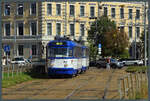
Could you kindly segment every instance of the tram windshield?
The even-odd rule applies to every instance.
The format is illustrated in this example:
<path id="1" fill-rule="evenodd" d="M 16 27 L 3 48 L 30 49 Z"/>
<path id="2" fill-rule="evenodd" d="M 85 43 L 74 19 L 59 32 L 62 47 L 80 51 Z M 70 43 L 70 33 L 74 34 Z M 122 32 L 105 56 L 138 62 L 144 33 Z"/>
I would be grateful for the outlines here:
<path id="1" fill-rule="evenodd" d="M 68 48 L 49 48 L 48 57 L 67 57 L 72 55 L 72 52 L 70 51 L 73 51 Z"/>

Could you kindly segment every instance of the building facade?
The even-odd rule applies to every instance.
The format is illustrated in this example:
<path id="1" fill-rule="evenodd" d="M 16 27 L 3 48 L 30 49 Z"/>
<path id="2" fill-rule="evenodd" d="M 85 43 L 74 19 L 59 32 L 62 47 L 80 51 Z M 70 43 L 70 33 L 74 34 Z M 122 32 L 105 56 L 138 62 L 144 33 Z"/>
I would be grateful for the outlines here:
<path id="1" fill-rule="evenodd" d="M 86 45 L 88 44 L 87 42 L 88 30 L 90 29 L 90 25 L 95 21 L 95 19 L 103 15 L 107 16 L 111 19 L 116 22 L 116 24 L 120 30 L 124 30 L 129 37 L 131 43 L 135 41 L 139 41 L 139 38 L 144 29 L 144 12 L 145 2 L 112 2 L 82 1 L 75 2 L 71 1 L 65 1 L 67 2 L 61 1 L 51 2 L 47 1 L 39 2 L 6 2 L 2 1 L 2 38 L 3 38 L 2 42 L 3 46 L 8 45 L 10 46 L 10 52 L 9 54 L 11 58 L 15 56 L 23 56 L 26 58 L 32 56 L 32 58 L 45 58 L 45 52 L 46 52 L 45 48 L 47 43 L 55 38 L 55 36 L 67 36 L 71 38 L 71 39 L 75 39 Z M 134 54 L 134 49 L 132 49 L 131 53 Z M 4 55 L 7 53 L 3 51 Z"/>

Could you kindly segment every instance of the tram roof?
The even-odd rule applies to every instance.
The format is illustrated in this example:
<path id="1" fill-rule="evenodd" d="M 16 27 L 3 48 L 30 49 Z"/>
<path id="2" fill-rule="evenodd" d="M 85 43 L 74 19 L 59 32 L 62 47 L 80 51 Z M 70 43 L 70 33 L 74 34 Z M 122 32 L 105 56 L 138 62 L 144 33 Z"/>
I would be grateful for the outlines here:
<path id="1" fill-rule="evenodd" d="M 75 47 L 76 46 L 81 47 L 86 47 L 81 45 L 82 44 L 79 44 L 76 42 L 69 40 L 52 40 L 54 41 L 50 41 L 48 44 L 48 46 L 59 47 L 59 46 L 62 47 Z"/>

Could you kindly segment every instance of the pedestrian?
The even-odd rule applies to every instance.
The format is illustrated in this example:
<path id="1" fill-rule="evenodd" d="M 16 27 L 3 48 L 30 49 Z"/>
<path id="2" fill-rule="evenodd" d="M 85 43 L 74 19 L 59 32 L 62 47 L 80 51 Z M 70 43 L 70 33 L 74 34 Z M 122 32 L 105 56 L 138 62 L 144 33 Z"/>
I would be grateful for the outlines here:
<path id="1" fill-rule="evenodd" d="M 5 55 L 2 60 L 2 65 L 6 65 L 6 60 Z"/>
<path id="2" fill-rule="evenodd" d="M 106 67 L 108 69 L 110 69 L 110 58 L 107 58 L 106 61 L 107 62 Z"/>

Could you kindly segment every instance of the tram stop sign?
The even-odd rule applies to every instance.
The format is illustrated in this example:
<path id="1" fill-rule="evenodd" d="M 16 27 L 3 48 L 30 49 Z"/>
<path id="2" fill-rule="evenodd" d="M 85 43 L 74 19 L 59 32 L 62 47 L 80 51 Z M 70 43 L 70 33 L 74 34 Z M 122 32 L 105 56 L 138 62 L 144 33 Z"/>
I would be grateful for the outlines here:
<path id="1" fill-rule="evenodd" d="M 11 51 L 10 50 L 10 46 L 9 45 L 5 45 L 4 47 L 4 51 L 7 52 Z"/>
<path id="2" fill-rule="evenodd" d="M 98 54 L 101 54 L 101 44 L 98 44 Z"/>

